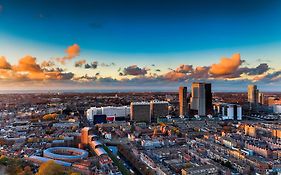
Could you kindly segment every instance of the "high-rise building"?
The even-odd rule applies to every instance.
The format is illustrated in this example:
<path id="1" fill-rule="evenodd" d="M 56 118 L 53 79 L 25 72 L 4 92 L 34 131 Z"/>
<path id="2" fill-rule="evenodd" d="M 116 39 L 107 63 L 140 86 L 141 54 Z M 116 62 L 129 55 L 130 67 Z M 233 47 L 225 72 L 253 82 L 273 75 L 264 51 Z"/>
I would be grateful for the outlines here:
<path id="1" fill-rule="evenodd" d="M 166 101 L 151 101 L 150 104 L 150 108 L 151 120 L 155 122 L 155 120 L 156 122 L 158 117 L 166 117 L 168 114 L 168 102 Z"/>
<path id="2" fill-rule="evenodd" d="M 258 90 L 256 85 L 248 85 L 248 102 L 250 103 L 250 107 L 253 108 L 255 108 L 257 105 L 259 101 L 258 99 L 259 97 L 259 90 Z"/>
<path id="3" fill-rule="evenodd" d="M 262 105 L 264 105 L 265 104 L 264 93 L 259 92 L 258 97 L 258 103 Z"/>
<path id="4" fill-rule="evenodd" d="M 88 145 L 88 139 L 90 128 L 91 127 L 84 127 L 83 129 L 82 127 L 81 134 L 81 143 L 86 145 L 87 143 Z"/>
<path id="5" fill-rule="evenodd" d="M 211 84 L 209 83 L 205 83 L 195 82 L 193 83 L 192 84 L 191 92 L 190 107 L 191 111 L 195 111 L 195 113 L 201 116 L 205 116 L 213 113 L 212 108 L 212 95 Z"/>
<path id="6" fill-rule="evenodd" d="M 150 107 L 150 103 L 148 102 L 131 102 L 130 107 L 130 118 L 132 121 L 141 122 L 151 122 Z"/>
<path id="7" fill-rule="evenodd" d="M 187 114 L 188 103 L 187 102 L 187 87 L 180 86 L 179 89 L 179 115 L 182 116 L 186 116 Z"/>

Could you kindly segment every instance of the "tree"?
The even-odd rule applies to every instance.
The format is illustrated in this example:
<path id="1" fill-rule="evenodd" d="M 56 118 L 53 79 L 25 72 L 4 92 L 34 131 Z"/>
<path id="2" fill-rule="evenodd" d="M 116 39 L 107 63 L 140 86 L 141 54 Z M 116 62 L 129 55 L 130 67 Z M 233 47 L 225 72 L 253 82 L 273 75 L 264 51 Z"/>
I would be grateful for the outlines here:
<path id="1" fill-rule="evenodd" d="M 39 168 L 38 173 L 35 174 L 37 175 L 62 175 L 66 174 L 63 167 L 60 165 L 56 163 L 54 162 L 56 161 L 51 160 L 49 161 L 48 161 L 42 164 L 41 165 Z"/>
<path id="2" fill-rule="evenodd" d="M 80 173 L 74 172 L 74 173 L 69 174 L 71 175 L 82 175 Z"/>
<path id="3" fill-rule="evenodd" d="M 22 172 L 18 173 L 18 175 L 33 175 L 32 171 L 30 166 L 27 166 L 23 168 Z"/>
<path id="4" fill-rule="evenodd" d="M 55 113 L 53 114 L 47 114 L 43 116 L 43 120 L 54 120 L 59 116 Z"/>

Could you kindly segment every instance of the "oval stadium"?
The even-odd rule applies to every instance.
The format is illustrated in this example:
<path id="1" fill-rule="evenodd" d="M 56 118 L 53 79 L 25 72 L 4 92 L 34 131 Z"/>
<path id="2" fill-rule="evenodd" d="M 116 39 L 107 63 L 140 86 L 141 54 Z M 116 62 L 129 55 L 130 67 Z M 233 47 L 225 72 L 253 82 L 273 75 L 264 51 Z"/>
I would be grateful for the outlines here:
<path id="1" fill-rule="evenodd" d="M 72 162 L 83 159 L 88 157 L 88 152 L 84 150 L 76 148 L 70 147 L 52 147 L 43 151 L 43 156 L 49 158 L 57 160 L 61 160 L 69 162 Z"/>

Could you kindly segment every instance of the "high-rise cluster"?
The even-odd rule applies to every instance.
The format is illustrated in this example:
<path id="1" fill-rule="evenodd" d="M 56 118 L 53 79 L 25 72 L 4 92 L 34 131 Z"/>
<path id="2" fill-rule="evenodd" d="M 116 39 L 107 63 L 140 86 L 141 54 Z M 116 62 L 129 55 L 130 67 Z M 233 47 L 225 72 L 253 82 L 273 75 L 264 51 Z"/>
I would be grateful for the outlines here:
<path id="1" fill-rule="evenodd" d="M 260 92 L 258 88 L 257 89 L 257 85 L 248 85 L 248 101 L 251 109 L 256 109 L 260 103 L 262 106 L 265 102 L 264 101 L 264 94 Z"/>
<path id="2" fill-rule="evenodd" d="M 187 91 L 187 87 L 180 87 L 179 90 L 179 112 L 180 116 L 187 116 L 189 112 L 189 114 L 195 114 L 201 116 L 205 116 L 213 113 L 212 104 L 212 93 L 211 84 L 209 83 L 194 82 L 193 84 L 192 82 L 191 91 L 190 100 L 188 103 Z"/>

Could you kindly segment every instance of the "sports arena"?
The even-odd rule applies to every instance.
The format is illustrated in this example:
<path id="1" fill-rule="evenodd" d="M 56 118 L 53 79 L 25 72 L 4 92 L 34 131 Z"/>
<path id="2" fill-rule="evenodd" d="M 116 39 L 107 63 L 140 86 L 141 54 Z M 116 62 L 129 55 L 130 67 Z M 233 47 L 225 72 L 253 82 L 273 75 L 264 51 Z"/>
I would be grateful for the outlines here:
<path id="1" fill-rule="evenodd" d="M 49 158 L 56 160 L 60 160 L 70 162 L 75 162 L 75 161 L 84 159 L 88 157 L 88 152 L 84 150 L 76 148 L 70 147 L 52 147 L 43 151 L 43 156 Z"/>

